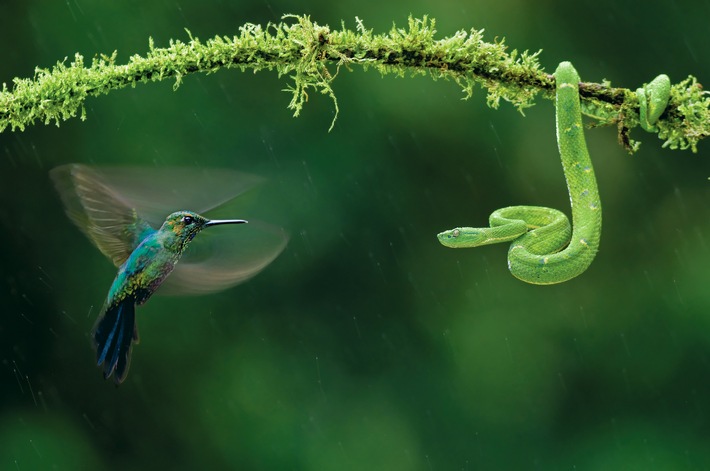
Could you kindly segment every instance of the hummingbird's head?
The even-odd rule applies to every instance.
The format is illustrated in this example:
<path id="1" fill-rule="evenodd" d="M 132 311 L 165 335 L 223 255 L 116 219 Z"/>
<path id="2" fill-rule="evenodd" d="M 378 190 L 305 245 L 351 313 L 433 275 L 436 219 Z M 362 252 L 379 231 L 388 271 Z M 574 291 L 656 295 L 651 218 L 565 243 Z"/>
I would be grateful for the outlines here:
<path id="1" fill-rule="evenodd" d="M 202 229 L 211 226 L 223 224 L 236 224 L 247 223 L 247 220 L 210 220 L 192 211 L 180 211 L 169 214 L 159 231 L 173 235 L 178 245 L 180 253 L 185 248 L 186 244 L 192 240 Z"/>
<path id="2" fill-rule="evenodd" d="M 179 239 L 185 242 L 192 240 L 196 234 L 200 232 L 205 226 L 209 220 L 194 212 L 188 211 L 179 211 L 171 214 L 167 217 L 161 228 L 161 231 L 170 231 Z"/>

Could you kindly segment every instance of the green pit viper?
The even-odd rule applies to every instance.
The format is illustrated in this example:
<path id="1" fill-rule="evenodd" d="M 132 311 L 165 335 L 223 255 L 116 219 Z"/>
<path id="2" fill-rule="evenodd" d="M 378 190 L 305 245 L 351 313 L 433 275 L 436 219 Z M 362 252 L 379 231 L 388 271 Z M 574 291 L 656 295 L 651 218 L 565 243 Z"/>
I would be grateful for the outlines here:
<path id="1" fill-rule="evenodd" d="M 565 214 L 555 209 L 536 206 L 511 206 L 494 211 L 489 218 L 490 227 L 481 228 L 461 227 L 442 232 L 437 237 L 444 246 L 455 248 L 474 247 L 502 242 L 512 242 L 508 252 L 508 268 L 514 276 L 527 283 L 546 285 L 567 281 L 581 274 L 590 266 L 598 251 L 601 237 L 602 215 L 600 197 L 592 164 L 585 142 L 579 93 L 579 75 L 570 62 L 561 62 L 554 73 L 556 88 L 556 119 L 557 141 L 572 208 L 572 226 Z M 639 102 L 639 121 L 644 130 L 653 131 L 670 98 L 670 79 L 665 75 L 659 75 L 656 79 L 636 91 Z"/>

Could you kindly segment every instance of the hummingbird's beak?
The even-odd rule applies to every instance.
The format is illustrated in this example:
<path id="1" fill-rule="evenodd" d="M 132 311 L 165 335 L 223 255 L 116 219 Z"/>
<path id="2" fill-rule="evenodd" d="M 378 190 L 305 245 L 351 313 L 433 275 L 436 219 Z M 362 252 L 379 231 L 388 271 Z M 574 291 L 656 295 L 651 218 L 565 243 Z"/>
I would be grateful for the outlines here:
<path id="1" fill-rule="evenodd" d="M 226 224 L 239 224 L 248 223 L 248 220 L 234 219 L 232 220 L 208 220 L 204 225 L 204 227 Z"/>

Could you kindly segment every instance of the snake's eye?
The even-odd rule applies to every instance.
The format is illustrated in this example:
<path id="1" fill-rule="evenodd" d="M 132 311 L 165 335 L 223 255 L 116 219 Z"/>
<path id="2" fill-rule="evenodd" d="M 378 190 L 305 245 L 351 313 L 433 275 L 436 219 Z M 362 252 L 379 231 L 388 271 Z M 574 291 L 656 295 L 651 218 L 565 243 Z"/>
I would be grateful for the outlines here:
<path id="1" fill-rule="evenodd" d="M 182 221 L 184 225 L 189 225 L 193 223 L 194 222 L 194 218 L 193 217 L 188 215 L 189 216 L 183 216 Z"/>

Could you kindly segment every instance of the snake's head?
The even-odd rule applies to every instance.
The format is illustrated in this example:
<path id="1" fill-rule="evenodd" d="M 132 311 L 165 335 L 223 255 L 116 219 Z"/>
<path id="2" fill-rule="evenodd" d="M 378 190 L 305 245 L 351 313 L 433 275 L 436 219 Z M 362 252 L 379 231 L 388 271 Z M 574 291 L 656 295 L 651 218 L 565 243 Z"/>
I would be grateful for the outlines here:
<path id="1" fill-rule="evenodd" d="M 460 228 L 455 228 L 455 229 L 444 231 L 436 235 L 440 243 L 445 246 L 453 248 L 457 247 L 457 240 L 461 233 Z"/>
<path id="2" fill-rule="evenodd" d="M 456 228 L 439 233 L 437 237 L 441 244 L 447 247 L 454 248 L 473 247 L 486 244 L 490 239 L 483 229 L 478 228 L 462 227 L 460 228 Z"/>

